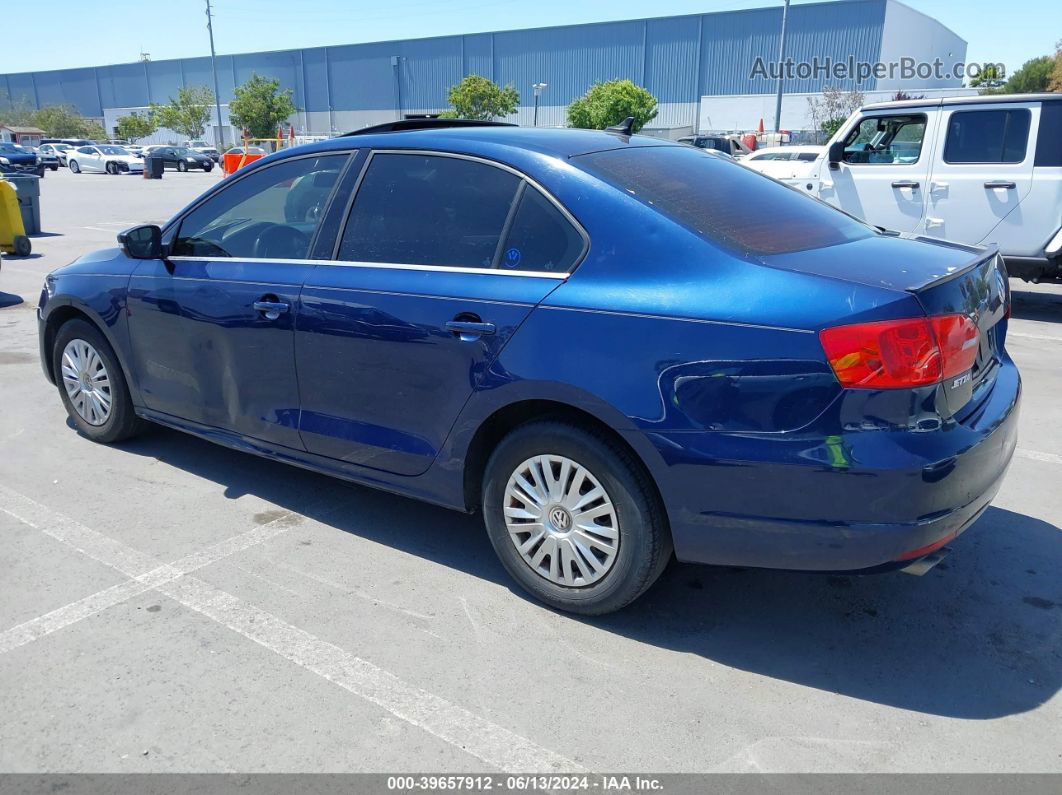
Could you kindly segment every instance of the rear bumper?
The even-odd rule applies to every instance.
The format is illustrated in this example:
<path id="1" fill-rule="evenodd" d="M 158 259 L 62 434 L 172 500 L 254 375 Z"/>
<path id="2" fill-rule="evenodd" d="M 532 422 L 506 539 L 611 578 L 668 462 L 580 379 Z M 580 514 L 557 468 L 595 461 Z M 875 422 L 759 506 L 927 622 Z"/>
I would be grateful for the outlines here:
<path id="1" fill-rule="evenodd" d="M 952 422 L 932 431 L 894 430 L 856 430 L 828 433 L 777 434 L 769 438 L 702 432 L 649 435 L 664 461 L 664 471 L 655 473 L 669 514 L 677 558 L 687 562 L 811 571 L 856 571 L 901 568 L 962 533 L 986 509 L 998 490 L 1015 449 L 1021 386 L 1019 374 L 1010 359 L 1004 362 L 988 397 L 961 423 Z"/>

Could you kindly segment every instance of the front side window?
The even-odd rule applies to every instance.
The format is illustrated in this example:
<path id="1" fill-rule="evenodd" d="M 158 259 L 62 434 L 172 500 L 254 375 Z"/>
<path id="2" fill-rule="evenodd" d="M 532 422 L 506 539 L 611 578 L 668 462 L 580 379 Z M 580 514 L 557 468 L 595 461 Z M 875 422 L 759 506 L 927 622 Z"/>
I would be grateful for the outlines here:
<path id="1" fill-rule="evenodd" d="M 95 150 L 90 147 L 82 147 L 78 149 L 79 153 L 90 155 L 95 154 Z"/>
<path id="2" fill-rule="evenodd" d="M 348 261 L 478 268 L 490 268 L 494 265 L 503 229 L 522 179 L 508 171 L 477 161 L 437 155 L 378 153 L 373 155 L 361 183 L 340 244 L 339 259 Z"/>
<path id="3" fill-rule="evenodd" d="M 950 164 L 973 163 L 1019 163 L 1025 160 L 1031 114 L 1027 108 L 955 112 L 950 116 L 944 151 L 944 161 Z"/>
<path id="4" fill-rule="evenodd" d="M 926 129 L 926 117 L 921 114 L 865 117 L 849 133 L 845 139 L 844 162 L 855 165 L 870 164 L 905 165 L 915 163 L 919 160 Z"/>
<path id="5" fill-rule="evenodd" d="M 871 228 L 834 208 L 728 159 L 680 146 L 655 146 L 608 150 L 572 158 L 573 163 L 710 242 L 744 255 L 768 255 L 830 246 L 873 236 Z"/>
<path id="6" fill-rule="evenodd" d="M 182 219 L 171 250 L 175 256 L 252 258 L 257 259 L 304 259 L 308 257 L 310 243 L 341 170 L 348 157 L 345 153 L 293 159 L 250 173 L 210 198 Z"/>

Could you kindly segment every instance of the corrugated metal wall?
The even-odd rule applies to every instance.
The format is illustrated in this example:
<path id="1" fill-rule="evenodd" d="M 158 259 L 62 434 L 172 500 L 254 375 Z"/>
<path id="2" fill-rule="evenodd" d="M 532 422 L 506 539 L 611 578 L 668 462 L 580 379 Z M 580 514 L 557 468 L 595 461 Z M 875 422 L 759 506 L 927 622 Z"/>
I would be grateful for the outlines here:
<path id="1" fill-rule="evenodd" d="M 413 40 L 225 56 L 218 57 L 221 102 L 228 102 L 235 86 L 256 73 L 278 78 L 284 87 L 293 89 L 305 126 L 320 129 L 366 119 L 394 118 L 400 113 L 432 112 L 445 108 L 447 88 L 468 74 L 481 74 L 501 84 L 513 83 L 522 94 L 521 121 L 531 112 L 533 82 L 550 84 L 542 99 L 541 125 L 563 122 L 563 108 L 595 82 L 625 77 L 647 87 L 662 103 L 656 127 L 695 124 L 698 98 L 707 94 L 772 93 L 775 82 L 749 78 L 757 55 L 770 62 L 777 54 L 781 7 L 740 11 Z M 103 117 L 104 108 L 137 107 L 167 100 L 182 85 L 212 85 L 209 58 L 193 58 L 0 76 L 0 92 L 34 105 L 69 103 L 88 116 Z M 789 53 L 797 60 L 828 56 L 874 61 L 879 58 L 887 0 L 849 0 L 791 7 Z M 788 82 L 788 91 L 815 91 L 831 81 L 808 79 Z M 925 25 L 939 25 L 927 17 Z"/>

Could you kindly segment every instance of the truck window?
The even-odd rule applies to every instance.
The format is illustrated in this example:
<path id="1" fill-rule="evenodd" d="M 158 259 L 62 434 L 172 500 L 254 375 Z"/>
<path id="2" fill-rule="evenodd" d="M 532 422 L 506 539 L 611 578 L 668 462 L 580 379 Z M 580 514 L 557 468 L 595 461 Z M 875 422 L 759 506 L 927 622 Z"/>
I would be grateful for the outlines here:
<path id="1" fill-rule="evenodd" d="M 1019 163 L 1025 160 L 1031 115 L 1027 108 L 953 112 L 949 120 L 944 152 L 944 161 L 950 164 L 973 163 Z"/>
<path id="2" fill-rule="evenodd" d="M 890 165 L 905 165 L 918 163 L 925 135 L 926 117 L 923 113 L 892 116 L 876 116 L 864 117 L 849 133 L 845 140 L 844 162 L 855 165 L 885 164 Z"/>

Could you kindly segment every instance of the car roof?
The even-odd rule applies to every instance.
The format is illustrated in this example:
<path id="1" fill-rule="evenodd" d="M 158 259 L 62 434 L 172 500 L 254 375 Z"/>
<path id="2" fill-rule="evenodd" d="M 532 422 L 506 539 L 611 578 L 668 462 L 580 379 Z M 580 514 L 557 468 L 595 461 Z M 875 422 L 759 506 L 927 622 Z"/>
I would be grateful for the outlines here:
<path id="1" fill-rule="evenodd" d="M 598 130 L 586 130 L 566 128 L 535 128 L 512 126 L 491 127 L 447 127 L 349 135 L 298 146 L 296 154 L 304 154 L 350 148 L 452 150 L 469 152 L 482 145 L 502 146 L 557 157 L 568 158 L 593 152 L 627 147 L 680 146 L 677 142 L 638 135 L 629 136 Z"/>
<path id="2" fill-rule="evenodd" d="M 927 99 L 917 99 L 876 103 L 864 105 L 861 110 L 921 108 L 962 105 L 975 105 L 1022 102 L 1062 101 L 1062 94 L 1054 93 L 1029 93 L 1025 94 L 1001 94 L 969 96 L 942 97 Z"/>

